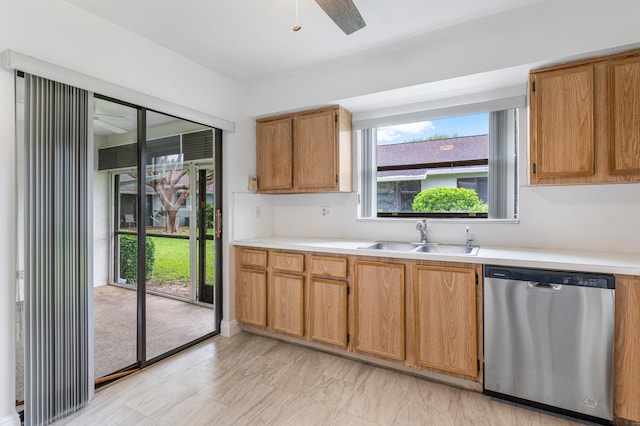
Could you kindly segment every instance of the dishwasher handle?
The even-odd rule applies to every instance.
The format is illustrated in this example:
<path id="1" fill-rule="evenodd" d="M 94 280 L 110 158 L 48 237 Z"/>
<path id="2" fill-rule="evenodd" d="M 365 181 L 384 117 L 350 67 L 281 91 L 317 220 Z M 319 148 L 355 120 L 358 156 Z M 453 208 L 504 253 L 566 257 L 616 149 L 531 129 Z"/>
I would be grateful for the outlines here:
<path id="1" fill-rule="evenodd" d="M 531 281 L 527 282 L 528 287 L 534 290 L 543 291 L 547 291 L 556 292 L 561 290 L 562 289 L 562 285 L 561 284 L 557 284 L 544 282 L 538 282 Z"/>

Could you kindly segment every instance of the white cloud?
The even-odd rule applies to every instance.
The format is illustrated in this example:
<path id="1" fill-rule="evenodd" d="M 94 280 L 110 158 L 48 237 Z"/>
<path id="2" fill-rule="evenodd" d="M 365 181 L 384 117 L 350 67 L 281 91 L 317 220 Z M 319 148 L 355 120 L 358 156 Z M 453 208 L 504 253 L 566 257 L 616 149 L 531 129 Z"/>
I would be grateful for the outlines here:
<path id="1" fill-rule="evenodd" d="M 422 121 L 424 122 L 408 123 L 392 126 L 382 127 L 377 129 L 377 137 L 378 143 L 382 143 L 401 142 L 408 139 L 413 135 L 420 135 L 427 131 L 435 129 L 437 127 L 430 121 Z"/>
<path id="2" fill-rule="evenodd" d="M 386 127 L 388 129 L 392 129 L 403 133 L 418 134 L 423 132 L 423 131 L 435 129 L 435 125 L 430 121 L 425 121 L 423 122 L 409 123 L 393 126 Z"/>
<path id="3" fill-rule="evenodd" d="M 388 127 L 386 128 L 379 128 L 377 131 L 377 138 L 378 142 L 390 142 L 395 140 L 401 137 L 401 134 L 394 130 L 393 128 Z"/>

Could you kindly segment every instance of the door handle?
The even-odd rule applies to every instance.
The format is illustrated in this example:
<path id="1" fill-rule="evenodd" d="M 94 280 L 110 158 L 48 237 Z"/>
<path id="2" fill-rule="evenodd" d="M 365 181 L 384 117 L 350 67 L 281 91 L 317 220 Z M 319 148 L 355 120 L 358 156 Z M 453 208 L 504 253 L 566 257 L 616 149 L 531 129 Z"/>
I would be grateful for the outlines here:
<path id="1" fill-rule="evenodd" d="M 559 284 L 547 283 L 541 282 L 537 282 L 529 281 L 527 284 L 529 288 L 534 289 L 532 290 L 547 291 L 560 291 L 563 285 Z"/>
<path id="2" fill-rule="evenodd" d="M 220 209 L 216 209 L 216 227 L 215 236 L 216 238 L 220 238 L 221 236 L 221 230 L 222 226 L 221 219 L 221 211 Z"/>

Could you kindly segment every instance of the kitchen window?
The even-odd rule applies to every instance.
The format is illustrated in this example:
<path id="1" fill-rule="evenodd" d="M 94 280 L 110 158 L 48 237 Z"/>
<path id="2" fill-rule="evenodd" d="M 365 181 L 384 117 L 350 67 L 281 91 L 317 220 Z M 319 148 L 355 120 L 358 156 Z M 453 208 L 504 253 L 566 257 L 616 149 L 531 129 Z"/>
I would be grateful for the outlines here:
<path id="1" fill-rule="evenodd" d="M 517 219 L 517 153 L 520 111 L 524 103 L 519 97 L 507 100 L 383 118 L 354 123 L 360 148 L 360 218 L 391 217 L 415 217 Z"/>

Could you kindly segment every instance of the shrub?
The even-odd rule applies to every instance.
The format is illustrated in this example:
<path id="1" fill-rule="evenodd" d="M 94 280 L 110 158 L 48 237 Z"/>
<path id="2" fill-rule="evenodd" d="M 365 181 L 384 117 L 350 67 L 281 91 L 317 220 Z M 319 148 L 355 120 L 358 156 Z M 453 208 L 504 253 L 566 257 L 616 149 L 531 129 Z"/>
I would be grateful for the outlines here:
<path id="1" fill-rule="evenodd" d="M 432 212 L 436 213 L 445 212 L 484 212 L 488 211 L 488 206 L 481 201 L 475 191 L 471 189 L 448 187 L 434 187 L 422 191 L 414 197 L 412 205 L 413 211 L 420 212 Z"/>
<path id="2" fill-rule="evenodd" d="M 206 206 L 206 225 L 207 229 L 212 229 L 214 226 L 214 207 L 212 203 L 207 203 Z"/>
<path id="3" fill-rule="evenodd" d="M 135 283 L 137 279 L 137 237 L 130 235 L 120 235 L 120 277 L 125 279 L 127 283 Z M 148 280 L 153 270 L 155 259 L 155 244 L 153 240 L 147 238 L 145 254 L 146 263 L 145 272 L 146 276 L 146 280 Z"/>

